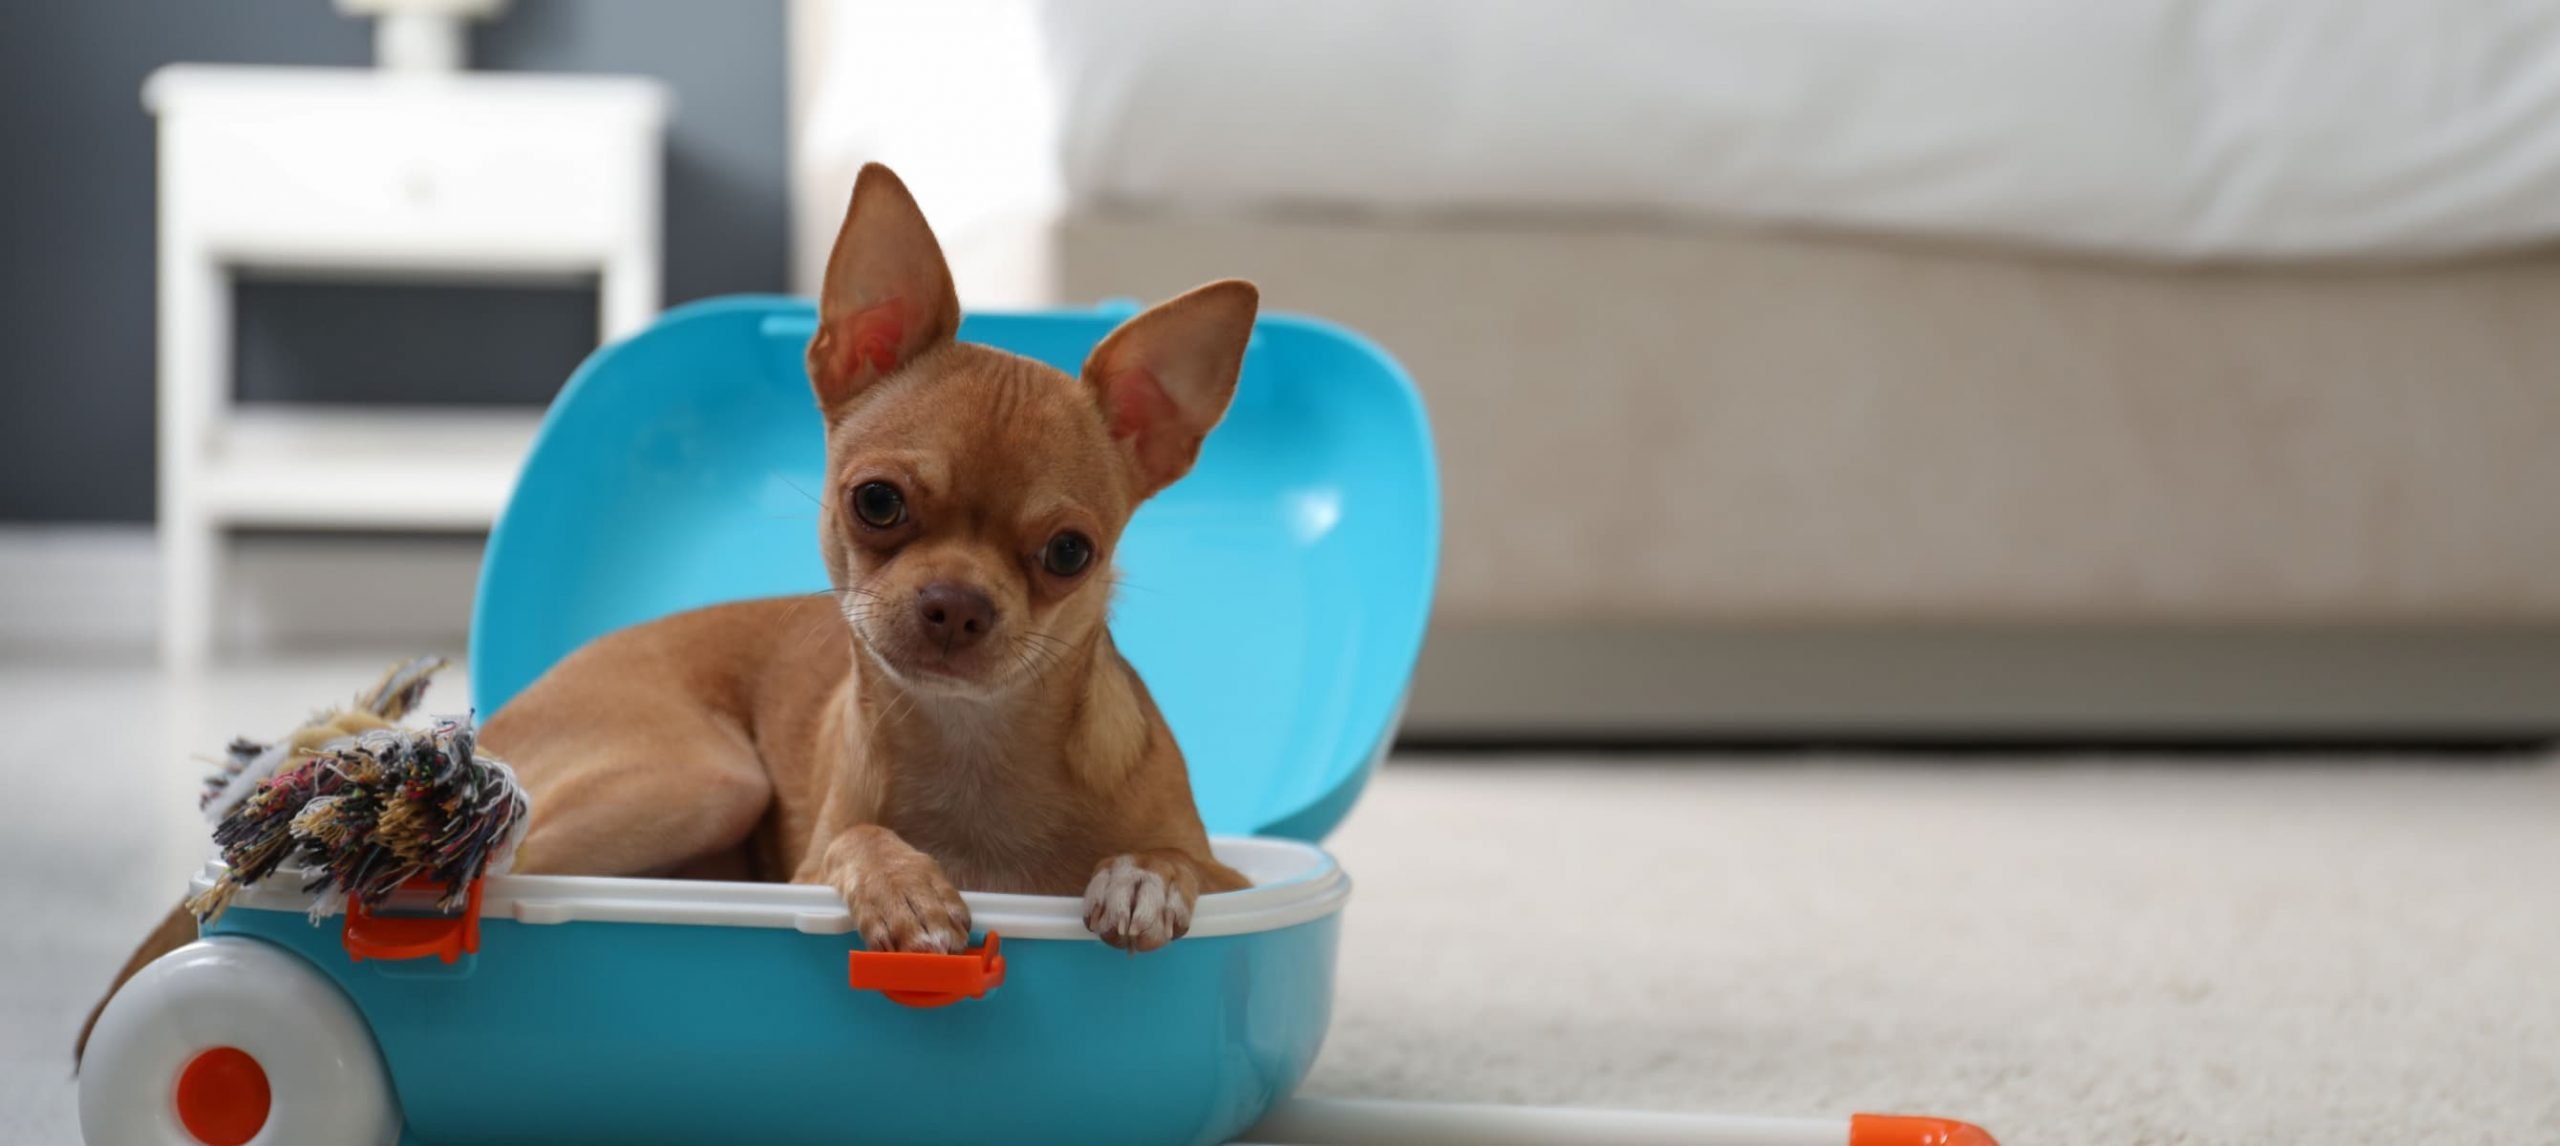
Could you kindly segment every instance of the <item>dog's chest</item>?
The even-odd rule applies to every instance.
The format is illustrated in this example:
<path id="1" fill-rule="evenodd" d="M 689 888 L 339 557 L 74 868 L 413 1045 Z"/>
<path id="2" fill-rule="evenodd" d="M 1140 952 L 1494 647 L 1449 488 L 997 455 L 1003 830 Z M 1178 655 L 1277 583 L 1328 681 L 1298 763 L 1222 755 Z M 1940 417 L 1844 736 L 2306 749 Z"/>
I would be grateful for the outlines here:
<path id="1" fill-rule="evenodd" d="M 952 750 L 935 760 L 903 769 L 889 789 L 883 823 L 911 845 L 933 857 L 957 885 L 966 890 L 1043 894 L 1078 894 L 1100 853 L 1078 807 L 1081 803 L 1062 780 L 1056 762 Z"/>

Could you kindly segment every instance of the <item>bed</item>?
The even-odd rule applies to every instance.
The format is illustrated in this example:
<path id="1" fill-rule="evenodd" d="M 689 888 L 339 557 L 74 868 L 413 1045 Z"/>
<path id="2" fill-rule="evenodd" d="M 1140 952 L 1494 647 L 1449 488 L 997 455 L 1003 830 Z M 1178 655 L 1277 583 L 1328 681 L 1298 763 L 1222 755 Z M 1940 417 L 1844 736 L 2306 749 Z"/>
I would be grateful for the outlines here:
<path id="1" fill-rule="evenodd" d="M 1342 319 L 1402 356 L 1431 400 L 1446 473 L 1448 546 L 1441 605 L 1409 727 L 1461 737 L 1545 730 L 1770 736 L 2174 738 L 2536 736 L 2560 726 L 2560 384 L 2560 8 L 2497 0 L 2450 19 L 2417 2 L 2040 5 L 2023 0 L 1549 4 L 1418 0 L 1174 6 L 1117 0 L 979 6 L 1024 53 L 1018 68 L 979 54 L 957 87 L 1016 81 L 1024 170 L 1015 287 L 1062 299 L 1160 295 L 1220 274 L 1255 277 L 1271 305 Z M 955 172 L 964 164 L 918 143 L 890 161 Z"/>

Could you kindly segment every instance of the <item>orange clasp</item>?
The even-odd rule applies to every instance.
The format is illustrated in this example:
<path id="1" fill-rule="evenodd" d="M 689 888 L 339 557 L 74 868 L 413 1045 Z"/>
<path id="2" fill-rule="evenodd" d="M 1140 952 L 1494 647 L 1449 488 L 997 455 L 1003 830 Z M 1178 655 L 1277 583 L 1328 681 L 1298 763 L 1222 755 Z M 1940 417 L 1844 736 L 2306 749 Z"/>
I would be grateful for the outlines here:
<path id="1" fill-rule="evenodd" d="M 342 941 L 352 960 L 409 960 L 433 956 L 450 965 L 465 954 L 476 953 L 479 946 L 483 883 L 475 879 L 467 888 L 465 905 L 459 914 L 388 915 L 369 912 L 353 896 L 347 901 Z M 416 880 L 402 885 L 394 897 L 440 897 L 446 887 L 429 881 Z"/>
<path id="2" fill-rule="evenodd" d="M 998 934 L 988 933 L 983 944 L 952 955 L 855 950 L 848 954 L 848 982 L 853 989 L 878 991 L 892 1001 L 911 1007 L 939 1007 L 967 998 L 980 998 L 1003 983 L 1006 974 Z"/>

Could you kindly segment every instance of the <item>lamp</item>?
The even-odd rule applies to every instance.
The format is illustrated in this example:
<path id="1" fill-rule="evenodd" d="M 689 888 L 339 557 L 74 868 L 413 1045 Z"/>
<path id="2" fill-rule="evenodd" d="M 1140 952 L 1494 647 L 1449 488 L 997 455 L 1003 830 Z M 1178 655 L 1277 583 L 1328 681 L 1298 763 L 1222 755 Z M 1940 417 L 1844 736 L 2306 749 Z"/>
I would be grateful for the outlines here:
<path id="1" fill-rule="evenodd" d="M 374 17 L 377 21 L 375 38 L 377 66 L 391 71 L 444 72 L 460 70 L 467 66 L 464 21 L 494 17 L 506 7 L 507 0 L 336 0 L 336 8 L 345 15 Z"/>

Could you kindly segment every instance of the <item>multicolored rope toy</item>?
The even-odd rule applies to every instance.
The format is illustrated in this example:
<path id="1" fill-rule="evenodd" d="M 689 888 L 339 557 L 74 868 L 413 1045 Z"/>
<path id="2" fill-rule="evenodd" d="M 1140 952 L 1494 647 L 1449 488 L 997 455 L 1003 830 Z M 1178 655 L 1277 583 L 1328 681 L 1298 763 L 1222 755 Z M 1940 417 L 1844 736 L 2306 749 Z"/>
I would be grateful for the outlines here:
<path id="1" fill-rule="evenodd" d="M 297 860 L 308 892 L 319 894 L 310 913 L 314 923 L 342 909 L 348 897 L 374 908 L 404 883 L 422 878 L 447 888 L 439 908 L 458 909 L 474 879 L 506 871 L 528 820 L 529 800 L 505 762 L 479 754 L 468 718 L 440 718 L 423 728 L 398 724 L 422 698 L 430 676 L 446 665 L 441 658 L 420 658 L 395 667 L 349 708 L 323 711 L 283 740 L 269 745 L 240 738 L 228 747 L 222 769 L 208 778 L 202 802 L 227 869 L 214 884 L 186 904 L 202 923 L 217 918 L 237 894 Z"/>

